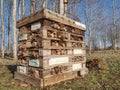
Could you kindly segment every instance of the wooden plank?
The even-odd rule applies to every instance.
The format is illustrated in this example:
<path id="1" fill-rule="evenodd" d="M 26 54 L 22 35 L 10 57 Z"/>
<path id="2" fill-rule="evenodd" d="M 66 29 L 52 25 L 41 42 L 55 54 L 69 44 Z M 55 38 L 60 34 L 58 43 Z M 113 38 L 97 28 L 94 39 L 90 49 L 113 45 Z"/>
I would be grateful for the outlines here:
<path id="1" fill-rule="evenodd" d="M 60 57 L 58 58 L 52 58 L 49 60 L 49 64 L 50 66 L 53 65 L 60 64 L 69 63 L 69 57 Z"/>
<path id="2" fill-rule="evenodd" d="M 71 26 L 77 28 L 84 30 L 86 30 L 86 27 L 84 26 L 82 26 L 75 23 L 77 22 L 73 20 L 66 17 L 62 15 L 60 15 L 49 10 L 45 10 L 45 17 L 48 19 L 58 22 L 63 23 L 63 24 Z"/>
<path id="3" fill-rule="evenodd" d="M 77 77 L 77 72 L 66 72 L 68 73 L 64 73 L 50 77 L 46 78 L 44 78 L 43 83 L 44 81 L 44 86 L 52 85 L 56 83 L 60 83 L 59 82 L 67 80 L 72 79 L 76 77 Z"/>
<path id="4" fill-rule="evenodd" d="M 26 17 L 18 21 L 17 20 L 17 24 L 16 27 L 19 28 L 22 26 L 30 24 L 43 18 L 44 18 L 44 9 L 42 10 L 37 12 L 32 14 L 32 15 Z"/>
<path id="5" fill-rule="evenodd" d="M 72 55 L 73 54 L 73 50 L 71 49 L 72 50 L 67 50 L 67 53 L 68 55 Z"/>
<path id="6" fill-rule="evenodd" d="M 67 59 L 65 55 L 65 57 L 59 57 L 61 56 L 57 57 L 52 57 L 44 59 L 45 58 L 41 59 L 43 58 L 39 59 L 40 61 L 40 67 L 45 69 L 48 68 L 52 68 L 57 66 L 66 65 L 64 66 L 71 65 L 69 61 L 69 56 Z"/>
<path id="7" fill-rule="evenodd" d="M 34 85 L 32 86 L 43 87 L 43 79 L 36 78 L 23 74 L 16 72 L 15 73 L 14 78 L 25 82 L 29 84 L 30 84 Z"/>
<path id="8" fill-rule="evenodd" d="M 49 50 L 39 49 L 39 55 L 46 56 L 50 56 L 51 54 L 51 50 Z"/>
<path id="9" fill-rule="evenodd" d="M 72 65 L 68 64 L 63 65 L 65 64 L 56 66 L 43 69 L 40 70 L 40 78 L 45 78 L 50 77 L 55 75 L 59 75 L 59 74 L 68 72 L 72 71 Z"/>
<path id="10" fill-rule="evenodd" d="M 42 40 L 42 47 L 45 48 L 49 48 L 51 45 L 51 41 L 49 40 Z"/>
<path id="11" fill-rule="evenodd" d="M 77 54 L 84 55 L 85 54 L 85 50 L 79 49 L 74 49 L 73 51 L 73 55 Z"/>
<path id="12" fill-rule="evenodd" d="M 57 22 L 62 23 L 66 25 L 67 25 L 77 28 L 84 30 L 86 30 L 86 27 L 81 24 L 78 25 L 78 23 L 76 23 L 76 21 L 70 19 L 62 15 L 60 15 L 49 10 L 45 9 L 42 10 L 33 14 L 32 15 L 25 18 L 17 22 L 17 28 L 18 28 L 27 24 L 29 24 L 33 22 L 37 21 L 43 18 L 49 19 Z"/>
<path id="13" fill-rule="evenodd" d="M 82 69 L 82 63 L 77 63 L 72 65 L 72 70 L 75 71 Z"/>
<path id="14" fill-rule="evenodd" d="M 46 86 L 55 84 L 60 82 L 63 81 L 75 78 L 76 76 L 77 78 L 77 72 L 71 72 L 63 73 L 59 75 L 51 76 L 53 77 L 48 77 L 43 79 L 39 78 L 36 78 L 29 76 L 16 72 L 15 73 L 15 79 L 18 79 L 25 82 L 29 84 L 32 84 L 33 86 L 42 87 L 46 87 Z"/>

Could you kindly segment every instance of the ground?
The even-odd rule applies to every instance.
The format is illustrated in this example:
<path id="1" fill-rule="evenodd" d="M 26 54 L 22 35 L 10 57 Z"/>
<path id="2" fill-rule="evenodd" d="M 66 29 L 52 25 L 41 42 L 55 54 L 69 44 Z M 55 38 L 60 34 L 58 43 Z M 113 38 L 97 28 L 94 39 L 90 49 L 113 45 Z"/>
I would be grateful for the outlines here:
<path id="1" fill-rule="evenodd" d="M 95 70 L 90 70 L 88 74 L 83 78 L 75 78 L 75 79 L 63 82 L 60 83 L 50 87 L 47 87 L 46 90 L 120 90 L 120 51 L 113 52 L 112 50 L 107 50 L 105 51 L 96 51 L 91 54 L 92 55 L 87 55 L 87 61 L 92 60 L 96 58 L 100 60 L 100 67 L 103 69 L 99 71 L 99 72 Z M 13 76 L 16 69 L 16 62 L 12 60 L 8 59 L 0 59 L 0 90 L 39 90 L 39 88 L 37 88 L 19 81 L 20 80 L 14 80 Z"/>

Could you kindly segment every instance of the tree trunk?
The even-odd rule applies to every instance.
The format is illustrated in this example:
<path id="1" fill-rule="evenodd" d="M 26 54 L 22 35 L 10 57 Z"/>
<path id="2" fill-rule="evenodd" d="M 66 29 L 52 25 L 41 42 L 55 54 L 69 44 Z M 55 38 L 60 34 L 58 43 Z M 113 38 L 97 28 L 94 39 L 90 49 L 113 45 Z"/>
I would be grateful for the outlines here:
<path id="1" fill-rule="evenodd" d="M 18 0 L 18 18 L 20 21 L 21 17 L 21 0 Z"/>
<path id="2" fill-rule="evenodd" d="M 35 0 L 31 0 L 31 14 L 33 14 L 35 10 Z"/>
<path id="3" fill-rule="evenodd" d="M 52 0 L 52 11 L 56 12 L 56 5 L 55 0 Z"/>
<path id="4" fill-rule="evenodd" d="M 90 24 L 91 15 L 90 17 L 87 13 L 87 6 L 86 8 L 87 4 L 87 1 L 84 1 L 84 7 L 85 7 L 84 11 L 85 19 L 86 17 L 85 23 L 88 30 L 88 52 L 90 55 L 92 50 L 91 45 L 91 22 Z"/>
<path id="5" fill-rule="evenodd" d="M 11 22 L 11 17 L 13 5 L 11 4 L 13 4 L 12 0 L 9 0 L 8 3 L 8 53 L 12 53 L 11 49 L 12 51 L 11 46 L 11 37 L 10 39 L 11 35 L 10 34 L 11 30 L 10 26 Z"/>
<path id="6" fill-rule="evenodd" d="M 46 8 L 46 0 L 43 0 L 43 8 Z"/>
<path id="7" fill-rule="evenodd" d="M 115 5 L 115 0 L 112 0 L 112 4 L 113 14 L 113 27 L 114 31 L 113 34 L 114 39 L 113 40 L 113 48 L 116 52 L 116 38 L 117 40 L 116 35 L 117 31 L 116 30 L 116 18 Z"/>
<path id="8" fill-rule="evenodd" d="M 8 13 L 8 53 L 10 53 L 10 13 Z"/>
<path id="9" fill-rule="evenodd" d="M 64 13 L 64 7 L 63 0 L 60 0 L 59 2 L 60 6 L 59 8 L 59 12 L 62 16 Z"/>
<path id="10" fill-rule="evenodd" d="M 16 0 L 13 0 L 13 43 L 14 41 L 13 50 L 14 56 L 14 60 L 17 60 L 17 45 L 16 32 Z"/>
<path id="11" fill-rule="evenodd" d="M 88 49 L 90 55 L 91 53 L 92 49 L 91 42 L 92 44 L 91 40 L 92 42 L 91 34 L 90 23 L 88 23 Z"/>
<path id="12" fill-rule="evenodd" d="M 25 15 L 25 0 L 22 0 L 22 19 Z"/>
<path id="13" fill-rule="evenodd" d="M 2 53 L 2 58 L 4 58 L 4 12 L 3 8 L 4 10 L 3 6 L 4 6 L 3 0 L 1 0 L 1 11 L 2 23 L 2 47 L 1 45 Z"/>

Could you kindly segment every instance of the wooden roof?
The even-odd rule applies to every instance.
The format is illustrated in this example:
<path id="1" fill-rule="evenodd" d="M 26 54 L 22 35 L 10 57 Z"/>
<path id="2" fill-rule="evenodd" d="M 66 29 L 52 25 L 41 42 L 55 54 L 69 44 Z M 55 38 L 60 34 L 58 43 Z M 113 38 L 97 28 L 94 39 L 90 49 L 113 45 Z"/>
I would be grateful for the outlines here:
<path id="1" fill-rule="evenodd" d="M 64 16 L 59 14 L 47 9 L 43 9 L 43 10 L 37 12 L 33 14 L 22 19 L 18 21 L 17 22 L 17 26 L 15 27 L 20 28 L 22 26 L 32 23 L 36 21 L 40 21 L 39 20 L 44 18 L 45 20 L 45 18 L 51 20 L 61 23 L 63 23 L 63 24 L 71 26 L 77 28 L 84 30 L 86 30 L 86 29 L 85 25 L 82 24 L 78 22 Z"/>

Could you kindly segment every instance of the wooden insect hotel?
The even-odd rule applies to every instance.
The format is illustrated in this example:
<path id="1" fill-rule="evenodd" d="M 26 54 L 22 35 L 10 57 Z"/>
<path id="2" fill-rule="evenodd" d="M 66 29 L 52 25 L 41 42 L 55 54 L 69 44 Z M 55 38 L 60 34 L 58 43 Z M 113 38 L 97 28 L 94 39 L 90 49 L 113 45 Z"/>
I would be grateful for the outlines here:
<path id="1" fill-rule="evenodd" d="M 43 87 L 64 81 L 70 79 L 72 79 L 78 76 L 83 76 L 87 73 L 86 62 L 86 52 L 85 35 L 85 31 L 86 27 L 82 24 L 66 17 L 62 15 L 58 14 L 46 9 L 44 9 L 31 15 L 17 22 L 17 28 L 19 29 L 18 48 L 18 57 L 17 70 L 15 73 L 15 79 L 18 79 L 31 84 L 35 86 Z"/>

